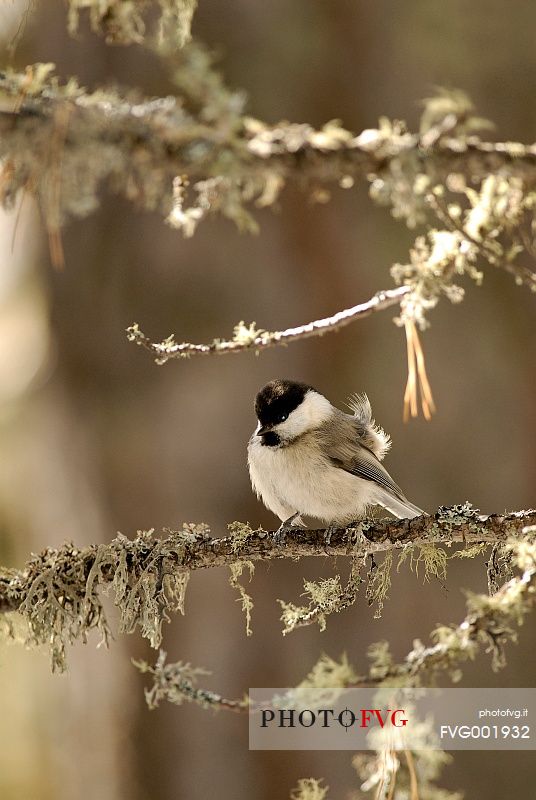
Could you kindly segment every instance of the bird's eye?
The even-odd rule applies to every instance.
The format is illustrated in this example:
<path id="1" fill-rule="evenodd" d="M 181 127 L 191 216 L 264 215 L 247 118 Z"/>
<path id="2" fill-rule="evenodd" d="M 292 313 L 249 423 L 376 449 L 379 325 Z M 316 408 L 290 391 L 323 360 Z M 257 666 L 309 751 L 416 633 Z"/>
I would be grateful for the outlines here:
<path id="1" fill-rule="evenodd" d="M 279 416 L 278 420 L 280 423 L 285 421 L 288 417 L 288 414 L 284 413 Z"/>

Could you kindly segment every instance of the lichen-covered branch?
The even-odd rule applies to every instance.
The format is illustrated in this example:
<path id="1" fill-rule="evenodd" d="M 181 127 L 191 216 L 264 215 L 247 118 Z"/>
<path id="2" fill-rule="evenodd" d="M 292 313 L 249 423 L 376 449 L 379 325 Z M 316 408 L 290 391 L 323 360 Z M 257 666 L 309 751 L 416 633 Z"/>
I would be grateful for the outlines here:
<path id="1" fill-rule="evenodd" d="M 162 623 L 174 612 L 184 613 L 184 599 L 189 577 L 193 570 L 280 558 L 296 559 L 306 556 L 348 556 L 355 560 L 368 554 L 397 551 L 402 554 L 410 544 L 426 549 L 435 544 L 502 542 L 521 536 L 525 526 L 536 524 L 536 512 L 515 512 L 503 515 L 482 515 L 467 504 L 449 509 L 441 508 L 436 514 L 409 520 L 363 521 L 357 528 L 289 531 L 284 542 L 274 533 L 234 524 L 232 536 L 211 538 L 207 526 L 188 524 L 180 531 L 169 531 L 166 538 L 154 538 L 151 531 L 140 533 L 132 540 L 120 535 L 108 544 L 92 545 L 82 549 L 67 544 L 58 549 L 48 549 L 30 559 L 23 570 L 0 570 L 0 612 L 19 611 L 28 623 L 31 641 L 51 647 L 53 669 L 64 669 L 66 646 L 78 639 L 85 641 L 89 631 L 96 629 L 106 643 L 110 634 L 100 595 L 100 591 L 111 591 L 120 613 L 120 630 L 129 634 L 139 629 L 155 648 L 162 642 Z M 358 584 L 356 574 L 347 591 L 340 594 L 341 601 L 351 602 Z M 324 616 L 340 609 L 340 603 L 328 601 L 320 610 Z M 297 616 L 293 626 L 288 619 L 285 626 L 291 630 L 299 620 Z"/>
<path id="2" fill-rule="evenodd" d="M 183 358 L 199 355 L 238 353 L 250 350 L 256 352 L 278 345 L 284 345 L 292 341 L 321 335 L 331 331 L 335 331 L 357 319 L 365 318 L 374 312 L 388 308 L 399 303 L 404 296 L 411 292 L 411 287 L 402 286 L 397 288 L 378 292 L 370 300 L 339 312 L 330 317 L 317 320 L 281 331 L 271 332 L 256 328 L 256 323 L 246 324 L 242 321 L 235 327 L 233 338 L 229 340 L 216 339 L 210 344 L 177 343 L 173 335 L 160 342 L 154 342 L 142 332 L 136 323 L 127 329 L 127 338 L 155 355 L 156 363 L 163 364 L 172 359 Z"/>
<path id="3" fill-rule="evenodd" d="M 204 708 L 210 708 L 214 710 L 226 710 L 236 712 L 246 712 L 249 707 L 249 701 L 247 697 L 241 700 L 226 698 L 215 692 L 197 687 L 196 683 L 198 676 L 207 675 L 207 671 L 182 662 L 166 663 L 167 653 L 161 649 L 158 657 L 153 667 L 144 661 L 133 661 L 134 665 L 139 669 L 142 674 L 148 673 L 152 679 L 152 685 L 145 692 L 146 703 L 151 710 L 159 706 L 162 699 L 177 705 L 182 705 L 184 701 L 194 703 Z"/>
<path id="4" fill-rule="evenodd" d="M 243 115 L 243 95 L 228 90 L 212 67 L 211 58 L 199 45 L 189 45 L 181 52 L 179 68 L 173 73 L 180 95 L 149 99 L 103 91 L 87 92 L 73 79 L 62 85 L 52 75 L 52 65 L 33 65 L 24 74 L 7 71 L 0 75 L 0 93 L 4 100 L 0 117 L 1 155 L 6 161 L 3 179 L 4 202 L 11 202 L 21 188 L 36 193 L 47 211 L 50 199 L 47 183 L 56 164 L 49 151 L 60 108 L 69 106 L 69 122 L 61 155 L 60 217 L 86 214 L 98 204 L 97 191 L 103 182 L 146 208 L 157 208 L 170 215 L 169 222 L 190 235 L 201 218 L 211 211 L 220 211 L 243 226 L 254 225 L 245 207 L 252 204 L 272 205 L 286 181 L 294 179 L 314 193 L 320 183 L 350 187 L 357 176 L 373 176 L 371 191 L 378 202 L 392 204 L 395 215 L 417 220 L 426 205 L 423 193 L 451 174 L 469 175 L 473 184 L 491 174 L 521 178 L 528 189 L 536 185 L 536 145 L 485 142 L 470 132 L 472 117 L 469 106 L 457 96 L 430 102 L 423 132 L 409 133 L 402 124 L 383 121 L 379 128 L 356 135 L 333 122 L 316 131 L 309 124 L 286 123 L 270 126 Z M 193 186 L 193 204 L 188 202 L 188 182 Z"/>
<path id="5" fill-rule="evenodd" d="M 368 686 L 388 686 L 417 687 L 446 671 L 455 682 L 461 677 L 460 665 L 476 656 L 481 649 L 492 654 L 492 667 L 496 670 L 505 666 L 504 648 L 506 644 L 516 639 L 516 630 L 536 603 L 536 527 L 524 529 L 525 541 L 512 540 L 508 546 L 520 573 L 502 585 L 493 595 L 469 594 L 467 602 L 467 616 L 457 625 L 440 625 L 431 634 L 433 643 L 427 647 L 417 640 L 402 662 L 395 663 L 386 642 L 380 642 L 369 647 L 370 668 L 366 674 L 359 674 L 349 662 L 344 653 L 338 661 L 324 654 L 297 688 L 301 689 L 352 688 Z M 181 663 L 166 663 L 166 654 L 161 651 L 153 668 L 141 661 L 137 666 L 152 676 L 152 686 L 145 693 L 150 707 L 155 707 L 163 699 L 179 704 L 186 700 L 208 707 L 253 713 L 258 709 L 247 700 L 229 700 L 217 694 L 195 687 L 197 676 L 206 673 Z"/>
<path id="6" fill-rule="evenodd" d="M 372 662 L 368 675 L 358 677 L 344 655 L 339 662 L 323 656 L 301 685 L 307 687 L 398 686 L 411 687 L 425 685 L 440 673 L 448 672 L 454 682 L 460 678 L 460 664 L 474 657 L 482 649 L 492 653 L 492 668 L 498 669 L 505 666 L 504 646 L 517 638 L 516 628 L 521 625 L 536 603 L 536 527 L 525 529 L 526 541 L 513 543 L 510 547 L 520 574 L 505 583 L 491 596 L 470 594 L 467 603 L 467 616 L 458 626 L 439 626 L 432 633 L 433 644 L 427 647 L 417 640 L 413 648 L 402 662 L 395 664 L 385 641 L 373 646 L 369 652 Z M 421 750 L 415 753 L 408 750 L 398 754 L 385 748 L 373 754 L 360 753 L 353 759 L 353 764 L 362 782 L 361 789 L 377 798 L 382 797 L 398 800 L 425 797 L 429 800 L 461 800 L 461 795 L 437 787 L 435 783 L 443 766 L 451 760 L 451 756 L 441 750 Z M 309 781 L 314 789 L 318 782 L 313 779 L 304 782 L 306 788 Z"/>
<path id="7" fill-rule="evenodd" d="M 284 635 L 298 628 L 318 623 L 321 631 L 326 629 L 326 618 L 333 613 L 339 613 L 355 603 L 361 585 L 364 581 L 361 574 L 366 555 L 366 551 L 358 556 L 353 557 L 349 576 L 345 586 L 341 585 L 340 575 L 336 575 L 317 582 L 305 580 L 303 594 L 310 599 L 307 606 L 299 606 L 282 600 L 278 601 L 282 610 L 281 619 L 284 624 L 283 631 Z"/>

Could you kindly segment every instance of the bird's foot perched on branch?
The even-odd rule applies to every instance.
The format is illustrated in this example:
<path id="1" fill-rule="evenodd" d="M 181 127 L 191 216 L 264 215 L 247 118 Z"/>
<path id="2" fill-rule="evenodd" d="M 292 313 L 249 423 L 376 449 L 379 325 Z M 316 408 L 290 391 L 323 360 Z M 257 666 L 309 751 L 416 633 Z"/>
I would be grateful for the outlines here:
<path id="1" fill-rule="evenodd" d="M 295 512 L 294 514 L 284 521 L 281 524 L 275 533 L 274 538 L 274 544 L 281 547 L 285 545 L 286 539 L 286 535 L 288 531 L 295 527 L 294 523 L 299 517 L 299 512 Z"/>

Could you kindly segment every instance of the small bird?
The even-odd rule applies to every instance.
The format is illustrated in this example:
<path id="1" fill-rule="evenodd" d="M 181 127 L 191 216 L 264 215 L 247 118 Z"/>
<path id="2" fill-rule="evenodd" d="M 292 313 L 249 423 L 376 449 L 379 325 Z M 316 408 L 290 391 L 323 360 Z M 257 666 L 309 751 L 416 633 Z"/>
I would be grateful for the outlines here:
<path id="1" fill-rule="evenodd" d="M 332 405 L 324 396 L 309 385 L 289 380 L 277 379 L 267 384 L 256 396 L 255 407 L 258 424 L 248 443 L 248 465 L 253 489 L 266 506 L 282 520 L 280 531 L 288 530 L 292 525 L 304 525 L 300 515 L 316 518 L 330 525 L 345 526 L 364 516 L 369 506 L 380 505 L 399 518 L 411 518 L 422 515 L 423 511 L 410 502 L 380 463 L 391 445 L 390 437 L 374 422 L 368 397 L 364 394 L 351 396 L 348 405 L 353 414 L 345 413 Z"/>

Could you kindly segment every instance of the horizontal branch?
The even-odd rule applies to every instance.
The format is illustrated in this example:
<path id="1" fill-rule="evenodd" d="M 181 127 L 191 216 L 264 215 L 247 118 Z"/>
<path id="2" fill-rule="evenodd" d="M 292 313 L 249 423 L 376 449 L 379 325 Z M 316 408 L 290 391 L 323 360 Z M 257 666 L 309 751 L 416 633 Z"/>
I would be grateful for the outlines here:
<path id="1" fill-rule="evenodd" d="M 232 523 L 232 536 L 212 538 L 206 525 L 185 524 L 181 531 L 169 531 L 166 538 L 153 538 L 153 531 L 138 532 L 133 541 L 120 534 L 108 544 L 93 545 L 79 549 L 68 543 L 57 549 L 47 549 L 33 556 L 22 571 L 0 569 L 0 612 L 18 611 L 29 626 L 29 642 L 49 647 L 53 670 L 65 670 L 67 646 L 79 640 L 86 642 L 89 631 L 96 630 L 107 644 L 111 634 L 102 600 L 102 592 L 112 591 L 119 614 L 119 632 L 132 633 L 137 630 L 157 649 L 161 644 L 163 622 L 169 621 L 171 613 L 184 613 L 185 594 L 191 571 L 225 565 L 231 570 L 231 584 L 239 589 L 247 617 L 250 601 L 237 579 L 244 566 L 252 567 L 254 562 L 279 558 L 298 559 L 305 556 L 349 556 L 352 560 L 352 576 L 344 591 L 328 582 L 306 586 L 313 602 L 311 618 L 323 624 L 324 617 L 353 602 L 359 581 L 359 558 L 382 551 L 388 554 L 381 566 L 369 580 L 368 600 L 381 606 L 385 595 L 385 582 L 382 570 L 397 550 L 404 556 L 409 545 L 418 545 L 425 560 L 446 557 L 443 548 L 429 548 L 433 543 L 501 543 L 523 537 L 523 530 L 536 524 L 536 511 L 513 512 L 505 515 L 482 515 L 466 503 L 411 520 L 364 520 L 353 528 L 289 531 L 284 538 L 276 532 L 267 532 L 239 523 Z M 304 609 L 282 603 L 285 632 L 292 630 L 303 617 Z M 314 605 L 318 605 L 322 614 L 315 614 Z"/>
<path id="2" fill-rule="evenodd" d="M 256 329 L 254 322 L 249 327 L 241 323 L 236 328 L 233 340 L 215 340 L 209 344 L 176 343 L 173 335 L 161 342 L 154 342 L 141 331 L 136 323 L 127 329 L 128 339 L 152 353 L 157 363 L 162 364 L 172 359 L 188 358 L 194 355 L 237 353 L 250 350 L 257 352 L 273 346 L 284 345 L 292 341 L 323 335 L 324 333 L 337 330 L 357 319 L 365 318 L 374 312 L 388 308 L 399 303 L 401 299 L 412 291 L 409 286 L 402 286 L 395 289 L 380 291 L 367 301 L 336 313 L 332 316 L 281 331 L 271 332 Z"/>
<path id="3" fill-rule="evenodd" d="M 459 169 L 470 162 L 472 174 L 484 175 L 504 165 L 517 166 L 524 174 L 536 169 L 536 144 L 482 141 L 478 136 L 435 136 L 433 127 L 425 135 L 393 130 L 389 133 L 376 129 L 368 129 L 357 135 L 333 123 L 318 130 L 306 123 L 280 122 L 273 126 L 247 117 L 239 117 L 241 123 L 237 130 L 227 130 L 227 137 L 218 133 L 218 120 L 212 125 L 198 121 L 184 109 L 184 98 L 171 96 L 133 101 L 114 93 L 107 96 L 101 91 L 91 94 L 74 85 L 62 87 L 56 83 L 35 89 L 27 74 L 3 73 L 0 77 L 0 92 L 17 100 L 14 110 L 4 109 L 0 116 L 0 132 L 5 136 L 18 132 L 20 137 L 42 136 L 43 130 L 54 126 L 57 109 L 68 104 L 72 115 L 65 148 L 74 149 L 87 145 L 89 139 L 102 146 L 119 145 L 126 156 L 137 157 L 140 146 L 147 157 L 151 152 L 162 165 L 167 165 L 172 176 L 186 174 L 197 179 L 212 177 L 216 166 L 230 149 L 243 168 L 243 176 L 259 167 L 276 166 L 286 174 L 297 173 L 302 179 L 334 181 L 353 174 L 364 174 L 386 167 L 389 162 L 409 153 L 416 155 L 422 162 L 435 161 L 448 165 L 449 170 Z M 193 144 L 201 151 L 197 156 L 189 150 Z M 95 148 L 95 159 L 100 151 Z"/>
<path id="4" fill-rule="evenodd" d="M 99 187 L 106 181 L 113 190 L 144 207 L 165 212 L 170 222 L 190 236 L 198 221 L 208 212 L 218 211 L 244 227 L 255 225 L 245 207 L 272 205 L 285 183 L 292 180 L 314 193 L 320 183 L 351 187 L 356 176 L 387 175 L 393 167 L 399 183 L 404 174 L 412 187 L 418 173 L 429 174 L 436 183 L 450 173 L 464 173 L 475 183 L 494 171 L 507 169 L 509 175 L 521 175 L 526 188 L 536 185 L 536 145 L 511 142 L 488 142 L 468 133 L 469 106 L 443 101 L 445 109 L 423 133 L 411 133 L 398 123 L 385 123 L 356 135 L 331 121 L 318 131 L 308 124 L 283 122 L 271 126 L 243 115 L 243 94 L 228 90 L 212 65 L 210 56 L 197 44 L 181 50 L 180 67 L 174 71 L 179 95 L 148 99 L 108 91 L 86 92 L 73 80 L 62 86 L 50 73 L 50 65 L 30 65 L 25 73 L 5 72 L 0 74 L 0 156 L 6 160 L 2 182 L 2 197 L 9 206 L 21 188 L 37 194 L 49 224 L 59 226 L 66 214 L 85 215 L 97 207 Z M 191 205 L 188 209 L 187 184 L 193 184 Z"/>
<path id="5" fill-rule="evenodd" d="M 510 512 L 506 514 L 481 515 L 468 504 L 449 508 L 441 508 L 433 515 L 401 520 L 364 520 L 355 528 L 291 529 L 283 537 L 277 532 L 267 532 L 261 529 L 253 530 L 247 525 L 237 525 L 239 532 L 231 536 L 213 538 L 206 532 L 171 532 L 167 538 L 153 538 L 150 532 L 141 534 L 132 541 L 121 535 L 108 545 L 92 545 L 79 550 L 68 544 L 59 549 L 48 549 L 33 557 L 23 570 L 0 571 L 0 612 L 17 610 L 26 597 L 33 583 L 45 573 L 59 584 L 63 578 L 71 585 L 73 575 L 85 576 L 84 585 L 77 587 L 84 594 L 88 592 L 87 582 L 96 564 L 102 564 L 102 583 L 114 581 L 116 565 L 111 556 L 124 557 L 128 580 L 136 581 L 143 570 L 162 583 L 164 561 L 166 570 L 180 572 L 227 566 L 240 561 L 258 562 L 284 558 L 293 560 L 310 556 L 355 556 L 400 550 L 410 545 L 473 543 L 500 543 L 522 535 L 523 527 L 536 525 L 536 510 Z"/>

